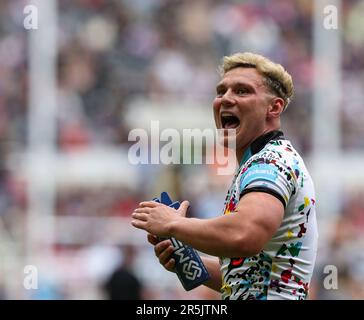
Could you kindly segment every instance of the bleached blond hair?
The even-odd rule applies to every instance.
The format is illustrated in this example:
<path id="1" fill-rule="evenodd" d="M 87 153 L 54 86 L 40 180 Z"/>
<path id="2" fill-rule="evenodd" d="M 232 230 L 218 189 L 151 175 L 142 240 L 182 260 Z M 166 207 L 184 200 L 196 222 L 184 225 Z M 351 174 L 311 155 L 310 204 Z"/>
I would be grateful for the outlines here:
<path id="1" fill-rule="evenodd" d="M 248 52 L 238 53 L 229 56 L 225 56 L 219 69 L 221 76 L 233 69 L 239 67 L 255 68 L 264 78 L 265 84 L 271 92 L 275 94 L 284 100 L 284 110 L 286 109 L 293 96 L 294 88 L 291 75 L 286 71 L 282 65 L 273 62 L 267 58 L 261 55 Z"/>

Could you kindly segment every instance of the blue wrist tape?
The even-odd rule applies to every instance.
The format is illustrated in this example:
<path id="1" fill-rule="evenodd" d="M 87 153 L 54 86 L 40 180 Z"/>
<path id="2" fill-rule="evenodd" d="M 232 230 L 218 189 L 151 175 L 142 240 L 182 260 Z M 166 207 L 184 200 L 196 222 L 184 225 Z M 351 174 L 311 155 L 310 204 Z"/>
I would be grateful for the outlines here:
<path id="1" fill-rule="evenodd" d="M 189 246 L 184 244 L 178 240 L 174 238 L 170 238 L 171 241 L 175 250 L 172 254 L 172 257 L 175 261 L 175 266 L 177 275 L 185 290 L 188 291 L 193 289 L 201 285 L 206 281 L 210 279 L 210 276 L 199 255 L 196 250 Z M 177 201 L 173 203 L 167 192 L 162 192 L 160 199 L 156 198 L 152 200 L 164 204 L 177 210 L 181 204 Z"/>

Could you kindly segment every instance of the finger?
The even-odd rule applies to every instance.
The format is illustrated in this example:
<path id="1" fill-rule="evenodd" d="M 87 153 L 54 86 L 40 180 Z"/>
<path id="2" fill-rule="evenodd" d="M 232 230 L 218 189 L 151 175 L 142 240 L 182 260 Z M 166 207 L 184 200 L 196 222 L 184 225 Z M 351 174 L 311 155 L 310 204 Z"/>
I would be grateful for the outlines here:
<path id="1" fill-rule="evenodd" d="M 144 230 L 146 230 L 146 222 L 144 221 L 136 220 L 132 220 L 131 223 L 131 225 L 135 227 L 136 228 Z"/>
<path id="2" fill-rule="evenodd" d="M 171 272 L 175 272 L 175 261 L 173 258 L 169 260 L 164 266 L 165 269 Z"/>
<path id="3" fill-rule="evenodd" d="M 148 219 L 148 214 L 145 213 L 133 212 L 132 215 L 131 215 L 133 219 L 135 219 L 143 221 L 147 221 Z"/>
<path id="4" fill-rule="evenodd" d="M 157 205 L 161 205 L 159 203 L 152 201 L 147 201 L 139 203 L 139 207 L 148 207 L 153 208 L 159 206 Z"/>
<path id="5" fill-rule="evenodd" d="M 152 208 L 146 207 L 142 208 L 138 208 L 134 210 L 134 212 L 141 213 L 145 213 L 149 214 L 151 209 Z"/>
<path id="6" fill-rule="evenodd" d="M 177 210 L 180 215 L 184 217 L 186 216 L 186 214 L 187 210 L 190 205 L 189 201 L 183 201 L 180 206 L 178 210 Z"/>
<path id="7" fill-rule="evenodd" d="M 155 254 L 158 258 L 160 254 L 170 246 L 172 246 L 172 244 L 170 240 L 164 240 L 155 245 L 154 249 L 155 253 Z"/>
<path id="8" fill-rule="evenodd" d="M 172 253 L 174 252 L 174 248 L 172 246 L 168 246 L 165 250 L 160 253 L 159 258 L 160 263 L 164 266 L 164 265 L 168 263 L 171 258 Z"/>
<path id="9" fill-rule="evenodd" d="M 149 216 L 149 214 L 145 213 L 133 213 L 132 216 L 132 218 L 143 221 L 147 221 Z"/>
<path id="10" fill-rule="evenodd" d="M 148 242 L 153 245 L 154 245 L 158 244 L 159 240 L 157 239 L 159 238 L 151 234 L 148 234 L 147 237 Z"/>

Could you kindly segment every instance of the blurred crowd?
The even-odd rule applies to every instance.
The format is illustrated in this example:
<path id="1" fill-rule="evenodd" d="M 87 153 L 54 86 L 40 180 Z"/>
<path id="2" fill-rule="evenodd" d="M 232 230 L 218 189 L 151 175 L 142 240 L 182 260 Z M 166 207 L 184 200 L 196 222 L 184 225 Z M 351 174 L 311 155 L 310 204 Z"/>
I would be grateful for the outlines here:
<path id="1" fill-rule="evenodd" d="M 209 0 L 58 0 L 57 113 L 57 147 L 60 152 L 74 152 L 95 146 L 125 146 L 130 128 L 125 116 L 133 101 L 141 98 L 165 106 L 167 113 L 170 96 L 177 100 L 188 98 L 197 101 L 201 108 L 211 108 L 215 85 L 218 78 L 217 67 L 223 56 L 238 51 L 253 51 L 263 54 L 284 65 L 294 78 L 295 97 L 283 117 L 283 127 L 286 134 L 303 155 L 309 155 L 311 148 L 313 74 L 312 37 L 313 1 L 309 0 L 265 0 L 227 1 Z M 0 5 L 0 218 L 4 220 L 4 227 L 16 238 L 13 226 L 26 215 L 27 205 L 26 181 L 8 168 L 12 153 L 25 152 L 27 145 L 27 119 L 29 86 L 28 59 L 28 33 L 23 26 L 23 9 L 27 2 L 22 0 L 1 0 Z M 170 166 L 151 170 L 152 180 L 142 182 L 137 193 L 122 187 L 108 187 L 58 188 L 56 200 L 56 216 L 69 216 L 128 217 L 139 201 L 150 198 L 164 190 L 169 190 L 176 199 L 188 198 L 192 203 L 191 216 L 207 218 L 220 213 L 229 178 L 215 177 L 211 168 L 196 168 L 189 166 Z M 319 257 L 317 272 L 313 287 L 312 298 L 364 298 L 364 261 L 360 260 L 361 233 L 364 228 L 364 204 L 362 195 L 347 192 L 343 194 L 341 214 L 331 234 L 325 257 Z M 341 107 L 342 149 L 364 151 L 364 115 L 363 111 L 364 91 L 364 2 L 359 0 L 344 0 L 342 4 L 342 71 L 343 82 Z M 163 270 L 156 271 L 156 281 L 149 281 L 143 270 L 144 266 L 159 267 L 142 244 L 134 244 L 137 255 L 136 262 L 128 262 L 123 277 L 129 277 L 128 283 L 134 283 L 133 288 L 145 286 L 141 298 L 178 298 L 189 297 L 171 280 L 177 287 L 157 288 L 158 279 L 164 276 Z M 340 265 L 340 278 L 346 289 L 331 292 L 322 288 L 322 269 L 325 264 Z M 193 298 L 217 298 L 214 294 L 201 290 L 194 294 Z M 107 285 L 95 284 L 115 295 L 111 279 Z M 147 169 L 141 168 L 141 174 L 145 174 Z M 70 298 L 65 294 L 56 297 Z"/>

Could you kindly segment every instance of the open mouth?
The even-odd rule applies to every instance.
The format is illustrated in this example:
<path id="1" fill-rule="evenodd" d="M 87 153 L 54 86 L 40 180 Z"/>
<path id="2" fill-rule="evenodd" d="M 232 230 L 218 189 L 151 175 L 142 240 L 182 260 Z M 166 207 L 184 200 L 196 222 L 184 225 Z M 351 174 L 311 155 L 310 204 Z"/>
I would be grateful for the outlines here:
<path id="1" fill-rule="evenodd" d="M 234 115 L 230 113 L 226 112 L 222 112 L 224 113 L 221 113 L 221 120 L 222 128 L 225 129 L 234 129 L 238 128 L 240 124 L 240 120 Z"/>

